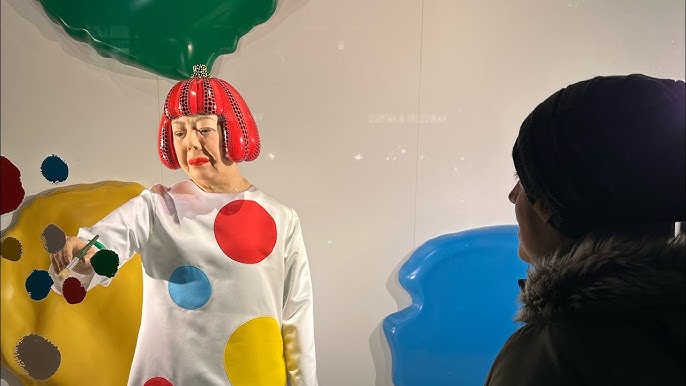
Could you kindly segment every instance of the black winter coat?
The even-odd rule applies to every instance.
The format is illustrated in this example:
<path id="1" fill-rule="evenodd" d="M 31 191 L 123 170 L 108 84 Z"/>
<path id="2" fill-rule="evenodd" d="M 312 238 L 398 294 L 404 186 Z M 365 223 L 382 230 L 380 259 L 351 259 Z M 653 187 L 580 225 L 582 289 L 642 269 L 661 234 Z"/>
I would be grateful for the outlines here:
<path id="1" fill-rule="evenodd" d="M 686 249 L 683 234 L 669 242 L 650 242 L 622 241 L 616 238 L 601 240 L 588 239 L 576 244 L 571 250 L 559 253 L 547 261 L 531 266 L 520 297 L 523 306 L 516 320 L 526 323 L 509 338 L 496 358 L 486 382 L 487 386 L 549 386 L 585 385 L 622 386 L 638 385 L 655 386 L 686 385 L 685 322 L 685 274 Z"/>

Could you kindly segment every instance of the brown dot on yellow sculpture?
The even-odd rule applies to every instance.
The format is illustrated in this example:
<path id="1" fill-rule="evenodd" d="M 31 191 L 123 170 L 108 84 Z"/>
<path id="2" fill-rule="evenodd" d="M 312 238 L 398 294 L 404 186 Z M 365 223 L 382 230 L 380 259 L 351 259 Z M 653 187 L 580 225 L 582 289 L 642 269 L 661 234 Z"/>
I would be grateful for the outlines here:
<path id="1" fill-rule="evenodd" d="M 4 237 L 0 245 L 0 253 L 2 256 L 2 258 L 12 261 L 17 261 L 21 258 L 22 252 L 22 246 L 20 242 L 16 239 L 12 237 Z"/>
<path id="2" fill-rule="evenodd" d="M 44 246 L 42 232 L 51 223 L 69 235 L 75 235 L 80 227 L 92 225 L 116 208 L 143 191 L 141 184 L 113 181 L 92 184 L 82 184 L 54 189 L 37 195 L 26 202 L 15 214 L 15 223 L 5 232 L 2 247 L 3 257 L 0 261 L 0 300 L 3 311 L 0 315 L 0 363 L 17 375 L 25 385 L 68 386 L 82 384 L 84 380 L 97 380 L 98 386 L 120 386 L 126 384 L 133 356 L 141 314 L 142 278 L 140 259 L 137 255 L 119 270 L 116 277 L 108 287 L 98 286 L 90 290 L 86 300 L 77 304 L 68 304 L 59 293 L 51 293 L 39 302 L 32 300 L 25 290 L 25 279 L 35 270 L 47 270 L 50 264 L 49 255 Z M 16 359 L 19 347 L 17 342 L 33 334 L 41 337 L 58 349 L 61 358 L 57 369 L 49 378 L 38 383 Z M 11 261 L 5 254 L 6 242 L 11 238 L 18 241 L 23 251 L 21 260 Z M 26 364 L 41 358 L 30 345 L 21 350 L 22 363 Z M 47 369 L 41 369 L 44 376 Z"/>

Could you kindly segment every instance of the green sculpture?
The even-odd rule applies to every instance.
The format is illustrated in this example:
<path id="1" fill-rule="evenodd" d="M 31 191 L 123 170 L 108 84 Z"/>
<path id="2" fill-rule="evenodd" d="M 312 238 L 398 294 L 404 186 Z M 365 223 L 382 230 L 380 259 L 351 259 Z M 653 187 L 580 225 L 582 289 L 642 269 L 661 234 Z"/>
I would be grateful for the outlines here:
<path id="1" fill-rule="evenodd" d="M 172 79 L 185 79 L 191 77 L 193 64 L 205 64 L 210 69 L 215 59 L 220 55 L 234 52 L 239 39 L 255 26 L 265 22 L 272 16 L 276 8 L 276 0 L 73 0 L 39 0 L 53 21 L 60 23 L 68 34 L 75 39 L 90 44 L 104 57 L 112 57 L 123 63 L 138 67 Z"/>

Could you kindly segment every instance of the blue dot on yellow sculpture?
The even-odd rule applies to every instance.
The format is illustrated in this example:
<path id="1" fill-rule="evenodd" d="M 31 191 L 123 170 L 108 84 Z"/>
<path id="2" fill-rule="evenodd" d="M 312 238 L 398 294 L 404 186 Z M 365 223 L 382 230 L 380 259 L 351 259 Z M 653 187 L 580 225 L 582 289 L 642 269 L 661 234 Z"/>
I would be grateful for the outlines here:
<path id="1" fill-rule="evenodd" d="M 58 293 L 50 291 L 46 297 L 38 300 L 33 299 L 26 289 L 27 278 L 36 270 L 47 270 L 50 264 L 41 233 L 51 223 L 69 235 L 76 234 L 79 227 L 92 225 L 120 205 L 139 194 L 144 188 L 141 184 L 110 181 L 93 184 L 82 184 L 59 188 L 37 195 L 17 210 L 13 223 L 2 238 L 12 237 L 22 243 L 22 258 L 17 260 L 0 259 L 1 287 L 0 295 L 2 310 L 0 317 L 1 335 L 0 344 L 2 365 L 16 374 L 25 385 L 50 385 L 55 386 L 85 384 L 96 384 L 100 386 L 120 386 L 126 384 L 134 351 L 141 315 L 142 277 L 140 257 L 136 256 L 118 272 L 115 280 L 107 287 L 98 286 L 90 291 L 82 303 L 70 304 Z M 52 353 L 48 359 L 45 353 Z"/>
<path id="2" fill-rule="evenodd" d="M 193 64 L 204 64 L 211 69 L 213 62 L 219 55 L 231 53 L 236 50 L 238 40 L 255 26 L 265 22 L 272 16 L 276 8 L 276 0 L 210 0 L 196 1 L 174 0 L 69 0 L 39 0 L 47 13 L 55 22 L 59 23 L 72 38 L 91 44 L 103 57 L 112 57 L 123 63 L 135 66 L 172 79 L 186 79 L 191 76 Z"/>

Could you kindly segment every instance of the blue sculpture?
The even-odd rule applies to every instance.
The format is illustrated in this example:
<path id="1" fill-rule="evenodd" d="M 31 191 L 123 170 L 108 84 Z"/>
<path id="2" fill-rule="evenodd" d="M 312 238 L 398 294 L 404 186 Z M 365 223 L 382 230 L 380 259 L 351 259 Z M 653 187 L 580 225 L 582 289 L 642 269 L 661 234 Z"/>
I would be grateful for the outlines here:
<path id="1" fill-rule="evenodd" d="M 517 225 L 485 227 L 441 236 L 428 241 L 417 249 L 399 271 L 399 281 L 412 297 L 412 305 L 385 318 L 383 328 L 390 347 L 393 361 L 392 374 L 394 386 L 402 386 L 483 385 L 491 365 L 503 343 L 518 327 L 513 318 L 517 310 L 518 280 L 525 277 L 527 265 L 517 257 Z"/>

